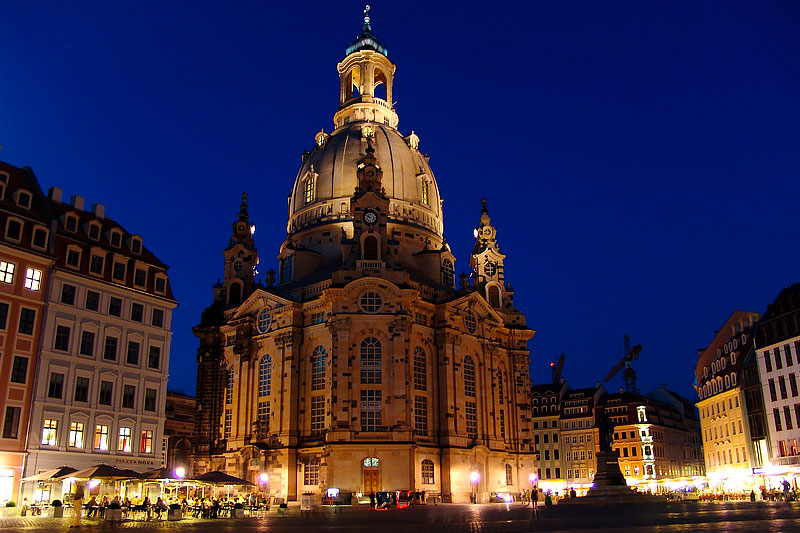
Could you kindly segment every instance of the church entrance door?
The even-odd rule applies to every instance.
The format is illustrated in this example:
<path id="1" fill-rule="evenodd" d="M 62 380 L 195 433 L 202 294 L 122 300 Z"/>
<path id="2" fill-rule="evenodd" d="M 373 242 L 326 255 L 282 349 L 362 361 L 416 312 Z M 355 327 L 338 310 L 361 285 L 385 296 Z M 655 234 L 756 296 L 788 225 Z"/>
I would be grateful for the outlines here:
<path id="1" fill-rule="evenodd" d="M 365 469 L 363 473 L 364 475 L 364 493 L 369 494 L 378 492 L 380 489 L 380 475 L 379 477 L 380 471 L 376 469 Z"/>

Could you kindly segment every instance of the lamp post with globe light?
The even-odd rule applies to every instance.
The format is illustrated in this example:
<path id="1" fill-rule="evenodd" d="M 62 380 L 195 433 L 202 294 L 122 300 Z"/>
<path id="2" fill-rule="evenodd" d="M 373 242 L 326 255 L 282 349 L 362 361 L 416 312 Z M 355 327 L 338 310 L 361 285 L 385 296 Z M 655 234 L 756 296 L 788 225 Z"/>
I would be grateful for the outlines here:
<path id="1" fill-rule="evenodd" d="M 262 499 L 266 500 L 267 487 L 269 479 L 269 475 L 265 472 L 261 472 L 263 473 L 260 473 L 258 479 L 259 479 L 259 483 L 261 487 L 261 491 L 264 496 Z"/>
<path id="2" fill-rule="evenodd" d="M 175 479 L 182 481 L 186 474 L 186 471 L 184 467 L 176 467 L 173 473 L 175 477 Z M 187 493 L 186 495 L 187 501 L 189 496 L 188 491 L 188 486 L 186 489 Z M 179 492 L 179 487 L 178 490 Z"/>
<path id="3" fill-rule="evenodd" d="M 472 471 L 470 475 L 470 480 L 472 491 L 471 497 L 472 503 L 477 503 L 477 484 L 481 476 L 476 471 Z"/>

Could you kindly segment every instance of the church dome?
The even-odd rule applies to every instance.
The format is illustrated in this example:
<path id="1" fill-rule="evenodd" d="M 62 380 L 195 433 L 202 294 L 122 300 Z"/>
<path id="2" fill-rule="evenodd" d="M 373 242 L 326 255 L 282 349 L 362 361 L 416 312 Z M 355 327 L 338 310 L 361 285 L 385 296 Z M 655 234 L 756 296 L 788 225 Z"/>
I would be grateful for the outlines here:
<path id="1" fill-rule="evenodd" d="M 317 135 L 318 146 L 306 156 L 296 177 L 289 201 L 289 218 L 287 230 L 290 234 L 307 227 L 347 220 L 350 216 L 350 200 L 358 183 L 356 174 L 358 163 L 364 156 L 368 137 L 371 137 L 377 162 L 383 171 L 382 186 L 390 199 L 389 218 L 391 222 L 422 226 L 442 237 L 443 231 L 441 203 L 437 184 L 426 157 L 417 148 L 418 138 L 414 133 L 404 138 L 396 129 L 389 126 L 363 121 L 344 125 L 329 135 L 322 132 Z"/>

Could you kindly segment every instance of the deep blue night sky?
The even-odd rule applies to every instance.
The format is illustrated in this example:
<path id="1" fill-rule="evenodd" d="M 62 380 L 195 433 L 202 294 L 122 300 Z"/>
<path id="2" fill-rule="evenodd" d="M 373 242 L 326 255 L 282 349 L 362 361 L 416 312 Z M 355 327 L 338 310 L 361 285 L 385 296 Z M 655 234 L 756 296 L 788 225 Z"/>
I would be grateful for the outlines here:
<path id="1" fill-rule="evenodd" d="M 549 379 L 549 362 L 562 350 L 567 356 L 564 374 L 573 387 L 590 386 L 617 362 L 623 332 L 644 345 L 639 366 L 639 387 L 646 391 L 663 383 L 689 396 L 697 354 L 734 309 L 763 311 L 783 286 L 800 280 L 800 98 L 800 4 L 793 2 L 527 2 L 445 4 L 373 1 L 373 29 L 396 65 L 395 98 L 402 134 L 414 129 L 430 158 L 444 201 L 446 235 L 458 259 L 457 271 L 466 270 L 482 195 L 487 197 L 518 304 L 538 333 L 530 344 L 535 382 Z M 304 149 L 310 149 L 320 127 L 330 132 L 338 98 L 337 65 L 347 44 L 360 32 L 362 3 L 353 1 L 305 3 L 168 1 L 80 2 L 5 0 L 0 7 L 0 159 L 18 166 L 31 165 L 45 189 L 54 185 L 107 206 L 107 214 L 144 238 L 145 244 L 167 264 L 179 306 L 174 315 L 170 388 L 194 392 L 196 345 L 191 329 L 212 297 L 211 286 L 222 273 L 222 256 L 243 190 L 248 192 L 264 272 L 272 265 L 286 230 L 287 198 Z M 607 387 L 620 387 L 620 376 Z"/>

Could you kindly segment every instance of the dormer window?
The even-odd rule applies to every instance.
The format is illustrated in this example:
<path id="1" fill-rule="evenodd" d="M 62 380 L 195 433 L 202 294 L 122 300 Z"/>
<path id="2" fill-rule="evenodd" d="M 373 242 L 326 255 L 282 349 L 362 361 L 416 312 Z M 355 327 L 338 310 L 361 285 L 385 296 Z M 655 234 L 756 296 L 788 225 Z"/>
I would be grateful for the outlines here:
<path id="1" fill-rule="evenodd" d="M 304 183 L 304 196 L 306 204 L 313 202 L 314 198 L 314 183 L 313 176 L 308 176 Z"/>
<path id="2" fill-rule="evenodd" d="M 88 227 L 88 236 L 93 240 L 99 240 L 100 236 L 101 229 L 99 224 L 95 223 L 91 223 Z"/>
<path id="3" fill-rule="evenodd" d="M 78 217 L 72 214 L 65 215 L 64 224 L 64 228 L 68 231 L 73 233 L 77 231 L 78 223 Z"/>
<path id="4" fill-rule="evenodd" d="M 48 231 L 47 229 L 43 227 L 38 226 L 34 227 L 32 241 L 32 246 L 41 250 L 45 249 L 47 245 Z"/>
<path id="5" fill-rule="evenodd" d="M 132 252 L 136 254 L 140 254 L 141 252 L 142 246 L 142 242 L 140 238 L 134 237 L 135 238 L 131 238 L 130 244 L 130 248 Z"/>
<path id="6" fill-rule="evenodd" d="M 125 278 L 126 266 L 124 262 L 119 262 L 115 261 L 113 265 L 112 276 L 114 280 L 125 282 Z"/>
<path id="7" fill-rule="evenodd" d="M 71 247 L 67 249 L 66 256 L 66 264 L 71 267 L 75 268 L 79 268 L 80 262 L 81 252 L 79 248 L 75 247 Z"/>
<path id="8" fill-rule="evenodd" d="M 4 197 L 5 190 L 8 183 L 8 175 L 4 173 L 0 173 L 0 199 L 1 201 Z"/>
<path id="9" fill-rule="evenodd" d="M 135 268 L 134 273 L 134 285 L 141 287 L 145 287 L 146 284 L 147 272 L 145 269 L 139 268 Z"/>
<path id="10" fill-rule="evenodd" d="M 29 192 L 22 190 L 18 190 L 16 193 L 16 204 L 20 207 L 26 209 L 30 209 L 32 200 L 32 196 Z"/>
<path id="11" fill-rule="evenodd" d="M 167 278 L 162 274 L 156 275 L 155 284 L 155 291 L 162 294 L 166 293 L 166 286 Z"/>
<path id="12" fill-rule="evenodd" d="M 91 273 L 99 275 L 103 275 L 104 263 L 104 257 L 99 255 L 92 254 L 91 256 L 89 269 Z"/>
<path id="13" fill-rule="evenodd" d="M 109 240 L 112 246 L 119 247 L 121 246 L 122 236 L 121 232 L 115 230 L 110 233 L 110 237 Z"/>
<path id="14" fill-rule="evenodd" d="M 21 238 L 23 225 L 22 221 L 18 219 L 14 218 L 8 218 L 6 223 L 6 227 L 5 236 L 7 240 L 19 243 Z"/>

